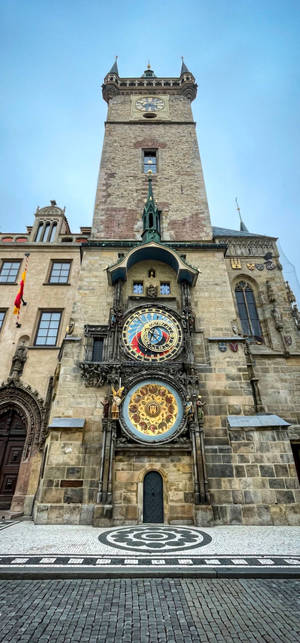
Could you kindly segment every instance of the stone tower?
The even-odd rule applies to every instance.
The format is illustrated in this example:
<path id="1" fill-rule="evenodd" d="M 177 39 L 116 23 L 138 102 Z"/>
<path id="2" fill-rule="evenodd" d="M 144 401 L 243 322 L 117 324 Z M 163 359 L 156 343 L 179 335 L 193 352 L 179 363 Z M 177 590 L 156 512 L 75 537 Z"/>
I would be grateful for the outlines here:
<path id="1" fill-rule="evenodd" d="M 141 234 L 141 215 L 147 190 L 144 178 L 145 168 L 153 170 L 153 185 L 158 206 L 161 211 L 161 229 L 164 240 L 188 240 L 197 239 L 210 240 L 212 236 L 207 200 L 191 105 L 196 96 L 197 88 L 194 77 L 183 63 L 180 78 L 157 78 L 149 66 L 141 78 L 120 78 L 116 62 L 105 78 L 103 86 L 103 98 L 108 102 L 108 110 L 96 198 L 92 233 L 96 239 L 139 239 Z"/>
<path id="2" fill-rule="evenodd" d="M 299 491 L 289 432 L 292 423 L 294 440 L 299 434 L 300 411 L 295 373 L 300 374 L 299 315 L 282 279 L 275 238 L 249 233 L 244 224 L 239 232 L 211 227 L 191 105 L 197 90 L 194 77 L 183 62 L 179 78 L 158 78 L 149 67 L 140 78 L 120 78 L 116 62 L 104 80 L 103 94 L 108 110 L 91 237 L 81 245 L 82 262 L 72 310 L 72 333 L 65 336 L 60 352 L 43 469 L 34 512 L 36 522 L 109 525 L 162 522 L 173 524 L 295 524 L 299 519 Z"/>

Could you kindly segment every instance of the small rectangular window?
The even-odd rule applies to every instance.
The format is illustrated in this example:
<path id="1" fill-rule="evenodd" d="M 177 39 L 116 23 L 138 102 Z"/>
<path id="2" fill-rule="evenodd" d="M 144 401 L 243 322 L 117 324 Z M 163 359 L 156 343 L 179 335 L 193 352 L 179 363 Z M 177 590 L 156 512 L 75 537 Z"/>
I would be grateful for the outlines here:
<path id="1" fill-rule="evenodd" d="M 43 311 L 41 314 L 38 327 L 35 343 L 35 345 L 40 346 L 54 346 L 56 345 L 61 317 L 61 312 L 47 311 Z"/>
<path id="2" fill-rule="evenodd" d="M 0 331 L 3 325 L 6 312 L 5 310 L 0 310 Z"/>
<path id="3" fill-rule="evenodd" d="M 22 261 L 3 261 L 1 268 L 0 277 L 0 283 L 15 283 L 16 281 L 20 266 L 21 262 Z"/>
<path id="4" fill-rule="evenodd" d="M 144 173 L 147 173 L 149 169 L 151 170 L 153 174 L 157 174 L 157 154 L 155 150 L 151 150 L 153 151 L 144 151 L 143 155 Z"/>
<path id="5" fill-rule="evenodd" d="M 169 295 L 170 293 L 170 283 L 168 282 L 161 282 L 160 287 L 160 294 L 163 295 Z"/>
<path id="6" fill-rule="evenodd" d="M 68 283 L 70 268 L 70 262 L 53 262 L 52 264 L 51 273 L 49 279 L 49 283 L 53 284 L 64 283 Z"/>
<path id="7" fill-rule="evenodd" d="M 101 362 L 102 360 L 104 339 L 99 337 L 95 337 L 93 340 L 92 359 L 93 362 Z"/>
<path id="8" fill-rule="evenodd" d="M 141 281 L 135 281 L 137 282 L 133 282 L 133 293 L 139 295 L 139 294 L 143 294 L 143 282 Z"/>

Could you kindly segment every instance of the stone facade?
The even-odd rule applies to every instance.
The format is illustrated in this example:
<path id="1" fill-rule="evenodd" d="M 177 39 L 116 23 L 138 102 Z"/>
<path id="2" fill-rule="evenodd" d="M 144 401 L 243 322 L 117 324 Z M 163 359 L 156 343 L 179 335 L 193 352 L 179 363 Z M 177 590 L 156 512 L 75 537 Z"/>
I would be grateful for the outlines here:
<path id="1" fill-rule="evenodd" d="M 42 437 L 26 458 L 36 473 L 27 473 L 27 484 L 20 469 L 18 485 L 31 497 L 35 522 L 106 525 L 134 524 L 144 522 L 152 493 L 154 509 L 157 502 L 165 524 L 299 524 L 299 485 L 292 448 L 300 441 L 299 373 L 300 369 L 300 320 L 292 293 L 283 278 L 275 238 L 249 233 L 242 224 L 240 232 L 211 227 L 203 177 L 191 109 L 196 93 L 195 80 L 184 64 L 179 79 L 157 79 L 150 69 L 139 79 L 121 79 L 115 65 L 104 80 L 103 95 L 109 105 L 92 230 L 83 227 L 81 235 L 71 234 L 63 210 L 37 211 L 36 222 L 22 245 L 31 252 L 26 288 L 27 308 L 22 310 L 22 329 L 14 328 L 11 306 L 16 290 L 15 284 L 3 287 L 3 295 L 9 291 L 8 310 L 0 338 L 11 346 L 2 365 L 2 378 L 8 382 L 16 342 L 26 333 L 27 358 L 20 378 L 12 377 L 17 386 L 28 384 L 38 390 L 44 423 Z M 35 342 L 39 308 L 64 311 L 55 347 L 36 347 Z M 72 261 L 69 285 L 48 285 L 49 266 L 51 261 Z M 15 234 L 8 242 L 2 234 L 3 257 L 15 258 L 20 248 Z M 42 223 L 58 223 L 51 241 L 38 241 Z M 152 153 L 156 171 L 149 175 L 144 165 L 144 153 Z M 140 395 L 152 390 L 150 403 L 134 405 L 132 395 Z M 151 471 L 160 474 L 162 493 L 148 482 Z M 161 412 L 161 424 L 147 422 Z M 169 416 L 164 414 L 166 398 Z"/>
<path id="2" fill-rule="evenodd" d="M 23 418 L 26 426 L 27 436 L 19 465 L 19 473 L 10 506 L 10 512 L 30 514 L 39 482 L 45 440 L 48 433 L 48 423 L 51 400 L 56 386 L 58 357 L 70 320 L 80 265 L 80 243 L 87 238 L 84 234 L 72 235 L 63 210 L 53 202 L 48 207 L 36 209 L 34 226 L 28 228 L 26 234 L 0 234 L 0 270 L 10 262 L 21 262 L 14 281 L 0 281 L 0 311 L 4 313 L 0 334 L 1 349 L 0 374 L 0 407 L 2 415 L 2 430 L 7 437 L 4 425 L 7 409 L 11 410 Z M 56 344 L 52 346 L 37 346 L 35 341 L 41 312 L 46 310 L 60 311 L 61 315 Z M 28 252 L 28 267 L 25 284 L 24 299 L 26 306 L 22 305 L 19 328 L 16 323 L 16 317 L 13 313 L 14 302 Z M 50 283 L 51 266 L 56 262 L 60 264 L 66 262 L 71 266 L 67 283 Z M 5 450 L 1 451 L 2 485 L 5 484 L 4 470 L 7 453 L 17 443 L 18 435 L 14 434 L 11 441 L 0 440 Z M 25 346 L 25 356 L 19 372 L 12 368 L 15 353 L 21 345 Z M 52 240 L 36 241 L 42 229 L 47 236 L 53 225 Z M 8 479 L 16 467 L 13 463 L 13 469 L 7 467 Z M 6 491 L 2 497 L 0 492 L 0 497 L 3 503 Z M 8 507 L 4 501 L 2 509 Z M 7 494 L 11 497 L 10 488 Z"/>

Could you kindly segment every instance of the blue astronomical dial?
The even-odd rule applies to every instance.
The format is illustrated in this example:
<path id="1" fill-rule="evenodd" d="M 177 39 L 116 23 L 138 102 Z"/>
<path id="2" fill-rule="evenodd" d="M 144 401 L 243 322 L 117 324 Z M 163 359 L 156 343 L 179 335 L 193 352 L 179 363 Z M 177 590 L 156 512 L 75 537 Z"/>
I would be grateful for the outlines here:
<path id="1" fill-rule="evenodd" d="M 138 310 L 130 315 L 125 322 L 122 333 L 123 343 L 127 352 L 136 359 L 146 361 L 160 361 L 174 358 L 182 346 L 182 332 L 181 327 L 175 316 L 168 312 L 153 306 L 149 306 Z"/>

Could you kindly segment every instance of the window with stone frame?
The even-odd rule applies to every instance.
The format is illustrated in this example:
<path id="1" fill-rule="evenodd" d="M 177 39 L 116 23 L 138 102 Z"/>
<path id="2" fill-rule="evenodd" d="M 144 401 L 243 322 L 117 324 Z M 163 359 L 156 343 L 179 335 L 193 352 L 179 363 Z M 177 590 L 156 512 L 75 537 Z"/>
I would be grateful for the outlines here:
<path id="1" fill-rule="evenodd" d="M 0 331 L 1 331 L 4 321 L 6 313 L 6 310 L 2 310 L 4 309 L 0 310 Z"/>
<path id="2" fill-rule="evenodd" d="M 235 293 L 238 311 L 241 323 L 243 333 L 245 336 L 262 339 L 262 331 L 257 310 L 253 289 L 247 281 L 240 281 L 235 288 Z"/>
<path id="3" fill-rule="evenodd" d="M 160 285 L 160 294 L 163 295 L 170 295 L 171 291 L 170 282 L 161 282 Z"/>
<path id="4" fill-rule="evenodd" d="M 136 295 L 142 295 L 144 291 L 144 288 L 143 281 L 134 281 L 133 284 L 133 294 Z"/>
<path id="5" fill-rule="evenodd" d="M 68 284 L 71 262 L 67 261 L 60 262 L 56 261 L 52 261 L 51 269 L 48 284 Z"/>
<path id="6" fill-rule="evenodd" d="M 86 325 L 84 333 L 85 335 L 85 361 L 97 363 L 105 361 L 107 355 L 108 345 L 108 326 L 90 325 Z"/>
<path id="7" fill-rule="evenodd" d="M 9 261 L 3 261 L 1 266 L 0 275 L 0 284 L 7 283 L 16 283 L 18 274 L 20 267 L 21 261 L 19 260 L 11 260 Z"/>
<path id="8" fill-rule="evenodd" d="M 45 311 L 41 311 L 40 316 L 36 337 L 34 342 L 36 346 L 56 346 L 61 319 L 62 313 L 61 311 L 55 311 L 47 310 Z"/>
<path id="9" fill-rule="evenodd" d="M 143 166 L 145 175 L 149 170 L 151 170 L 153 174 L 157 174 L 157 151 L 155 150 L 144 150 L 143 153 Z"/>

